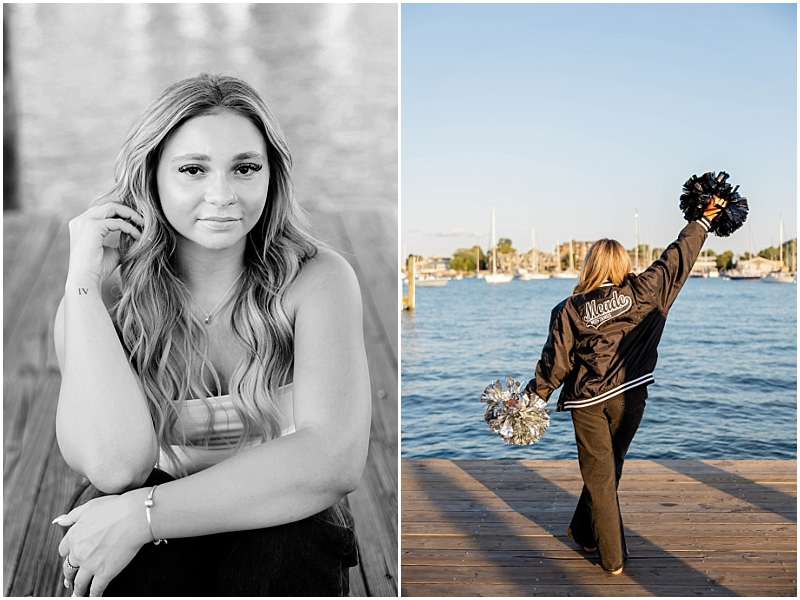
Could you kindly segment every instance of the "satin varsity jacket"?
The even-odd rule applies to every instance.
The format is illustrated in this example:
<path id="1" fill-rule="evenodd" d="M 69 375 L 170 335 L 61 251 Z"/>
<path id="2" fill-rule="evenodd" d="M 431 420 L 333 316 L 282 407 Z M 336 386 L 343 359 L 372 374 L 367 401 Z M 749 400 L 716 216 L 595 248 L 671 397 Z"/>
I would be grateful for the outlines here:
<path id="1" fill-rule="evenodd" d="M 563 383 L 556 411 L 574 410 L 600 403 L 632 388 L 653 383 L 653 373 L 657 360 L 657 347 L 660 342 L 668 313 L 690 272 L 708 235 L 709 221 L 703 218 L 686 225 L 677 238 L 649 268 L 639 275 L 628 274 L 619 287 L 608 283 L 591 292 L 570 296 L 552 310 L 548 337 L 535 370 L 535 376 L 526 386 L 545 400 Z"/>

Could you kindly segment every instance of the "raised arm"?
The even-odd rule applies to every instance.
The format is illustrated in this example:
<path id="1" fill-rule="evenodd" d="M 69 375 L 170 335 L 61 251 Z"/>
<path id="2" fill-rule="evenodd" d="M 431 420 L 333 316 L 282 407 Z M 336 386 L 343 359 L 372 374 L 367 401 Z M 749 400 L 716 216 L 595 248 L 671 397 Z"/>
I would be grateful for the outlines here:
<path id="1" fill-rule="evenodd" d="M 157 460 L 157 443 L 152 423 L 143 394 L 118 338 L 103 298 L 102 285 L 119 261 L 115 250 L 103 247 L 103 239 L 112 231 L 121 231 L 138 238 L 140 232 L 121 216 L 135 222 L 140 218 L 132 209 L 114 202 L 90 209 L 70 223 L 70 260 L 64 298 L 57 312 L 54 330 L 55 344 L 62 376 L 56 419 L 56 435 L 62 455 L 71 468 L 87 477 L 99 489 L 108 493 L 117 493 L 142 485 Z"/>
<path id="2" fill-rule="evenodd" d="M 634 286 L 645 293 L 656 297 L 661 308 L 665 312 L 670 309 L 682 287 L 689 275 L 707 237 L 711 223 L 721 211 L 713 198 L 700 221 L 691 222 L 684 227 L 675 241 L 668 246 L 657 261 L 636 278 Z"/>

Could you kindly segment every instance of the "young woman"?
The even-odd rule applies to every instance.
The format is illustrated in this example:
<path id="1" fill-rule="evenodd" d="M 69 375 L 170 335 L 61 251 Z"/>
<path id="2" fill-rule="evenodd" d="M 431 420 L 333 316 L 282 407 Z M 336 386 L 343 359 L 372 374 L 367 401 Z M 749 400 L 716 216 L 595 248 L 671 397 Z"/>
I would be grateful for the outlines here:
<path id="1" fill-rule="evenodd" d="M 93 498 L 54 521 L 68 529 L 60 545 L 65 582 L 75 595 L 348 595 L 348 570 L 357 556 L 350 517 L 338 501 L 357 486 L 365 464 L 370 424 L 370 395 L 358 282 L 346 261 L 305 234 L 301 214 L 292 196 L 289 153 L 282 133 L 270 110 L 252 87 L 236 78 L 202 75 L 171 85 L 136 121 L 117 159 L 114 187 L 70 224 L 70 260 L 64 298 L 56 316 L 55 341 L 62 374 L 56 424 L 58 444 L 67 463 L 93 484 L 82 498 Z M 119 231 L 119 249 L 103 245 L 104 239 Z"/>
<path id="2" fill-rule="evenodd" d="M 721 212 L 714 198 L 699 221 L 689 223 L 659 259 L 640 275 L 632 275 L 629 256 L 620 243 L 609 239 L 601 239 L 590 247 L 573 294 L 553 309 L 547 341 L 533 378 L 525 389 L 547 400 L 556 388 L 563 384 L 556 411 L 571 411 L 584 486 L 567 535 L 589 553 L 597 550 L 604 570 L 616 575 L 621 573 L 627 552 L 617 494 L 624 458 L 641 420 L 657 357 L 657 350 L 668 312 L 688 275 L 707 237 L 710 223 Z"/>

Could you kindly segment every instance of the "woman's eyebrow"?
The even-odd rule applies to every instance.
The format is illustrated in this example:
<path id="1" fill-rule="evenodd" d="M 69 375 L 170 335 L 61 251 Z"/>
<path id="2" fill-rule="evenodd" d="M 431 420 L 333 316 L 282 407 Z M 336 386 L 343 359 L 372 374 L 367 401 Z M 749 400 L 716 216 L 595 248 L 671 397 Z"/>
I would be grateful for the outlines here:
<path id="1" fill-rule="evenodd" d="M 238 154 L 234 156 L 233 161 L 246 160 L 246 159 L 259 158 L 263 159 L 263 155 L 259 152 L 253 151 L 249 151 Z"/>
<path id="2" fill-rule="evenodd" d="M 207 155 L 203 154 L 190 153 L 188 154 L 177 156 L 170 160 L 170 163 L 182 161 L 187 160 L 204 161 L 208 162 L 211 161 L 211 157 Z"/>
<path id="3" fill-rule="evenodd" d="M 212 160 L 210 156 L 205 154 L 190 153 L 188 154 L 177 156 L 170 160 L 170 163 L 187 160 L 202 161 L 209 162 Z M 231 161 L 236 161 L 257 158 L 263 159 L 263 155 L 259 152 L 255 151 L 248 151 L 235 155 Z"/>

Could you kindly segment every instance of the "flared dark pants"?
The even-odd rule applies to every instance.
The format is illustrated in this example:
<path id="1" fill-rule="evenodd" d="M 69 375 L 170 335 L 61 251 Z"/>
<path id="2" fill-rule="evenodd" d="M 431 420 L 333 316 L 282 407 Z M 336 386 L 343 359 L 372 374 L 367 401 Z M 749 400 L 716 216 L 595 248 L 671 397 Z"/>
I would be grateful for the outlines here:
<path id="1" fill-rule="evenodd" d="M 598 404 L 571 411 L 577 445 L 579 465 L 584 484 L 578 504 L 568 530 L 567 535 L 579 545 L 597 549 L 603 568 L 608 571 L 618 570 L 628 556 L 617 492 L 626 453 L 641 421 L 647 398 L 647 386 L 640 386 Z"/>
<path id="2" fill-rule="evenodd" d="M 170 597 L 237 596 L 349 596 L 349 569 L 358 562 L 352 516 L 346 506 L 337 504 L 317 514 L 302 520 L 273 527 L 169 540 L 167 544 L 145 544 L 127 567 L 110 582 L 104 596 L 166 596 Z M 104 494 L 90 484 L 76 492 L 70 507 L 80 505 Z M 155 468 L 143 488 L 173 480 L 168 474 Z"/>

